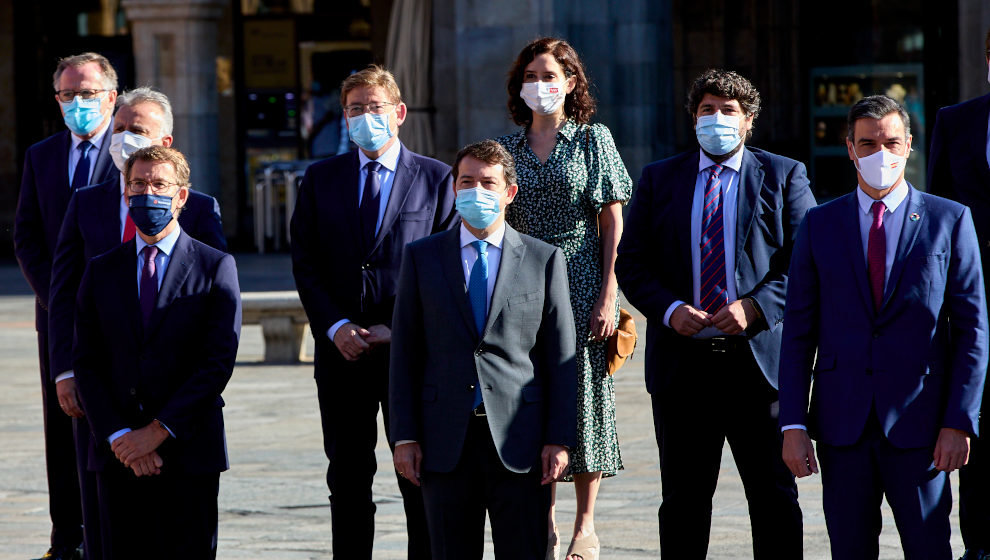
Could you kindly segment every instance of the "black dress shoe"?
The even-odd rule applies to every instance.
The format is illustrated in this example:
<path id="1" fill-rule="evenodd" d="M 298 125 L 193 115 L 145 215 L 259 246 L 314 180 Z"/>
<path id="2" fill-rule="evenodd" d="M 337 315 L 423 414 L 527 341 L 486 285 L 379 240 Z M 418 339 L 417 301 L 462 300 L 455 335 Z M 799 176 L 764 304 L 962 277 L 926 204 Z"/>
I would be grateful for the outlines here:
<path id="1" fill-rule="evenodd" d="M 967 550 L 964 554 L 959 560 L 990 560 L 990 553 L 982 549 L 975 549 L 971 550 Z"/>
<path id="2" fill-rule="evenodd" d="M 36 560 L 84 560 L 83 546 L 79 545 L 78 547 L 51 547 L 42 557 Z"/>

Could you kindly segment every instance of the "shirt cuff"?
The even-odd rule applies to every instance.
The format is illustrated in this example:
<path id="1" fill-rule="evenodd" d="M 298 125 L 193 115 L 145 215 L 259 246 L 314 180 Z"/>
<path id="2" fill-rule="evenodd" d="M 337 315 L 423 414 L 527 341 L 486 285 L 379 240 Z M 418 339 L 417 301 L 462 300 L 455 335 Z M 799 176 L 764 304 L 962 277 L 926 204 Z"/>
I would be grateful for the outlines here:
<path id="1" fill-rule="evenodd" d="M 159 420 L 156 419 L 156 421 L 160 426 L 166 430 L 173 439 L 177 439 L 174 433 L 169 427 Z"/>
<path id="2" fill-rule="evenodd" d="M 671 304 L 667 309 L 664 315 L 663 320 L 663 324 L 668 327 L 670 327 L 669 321 L 671 316 L 675 309 L 681 305 L 684 305 L 686 302 L 679 300 Z"/>
<path id="3" fill-rule="evenodd" d="M 331 326 L 327 331 L 327 335 L 331 341 L 333 341 L 336 333 L 342 326 L 351 321 L 345 318 L 338 321 Z"/>
<path id="4" fill-rule="evenodd" d="M 66 379 L 74 378 L 74 370 L 68 370 L 56 376 L 55 381 L 57 383 Z"/>
<path id="5" fill-rule="evenodd" d="M 415 440 L 400 440 L 395 443 L 396 448 L 397 447 L 401 445 L 413 443 L 417 443 L 417 441 Z"/>
<path id="6" fill-rule="evenodd" d="M 790 430 L 802 430 L 807 431 L 806 425 L 801 424 L 790 424 L 782 427 L 780 432 L 784 432 Z"/>
<path id="7" fill-rule="evenodd" d="M 123 435 L 132 431 L 130 428 L 124 428 L 115 432 L 108 437 L 108 442 L 112 445 L 114 441 Z"/>

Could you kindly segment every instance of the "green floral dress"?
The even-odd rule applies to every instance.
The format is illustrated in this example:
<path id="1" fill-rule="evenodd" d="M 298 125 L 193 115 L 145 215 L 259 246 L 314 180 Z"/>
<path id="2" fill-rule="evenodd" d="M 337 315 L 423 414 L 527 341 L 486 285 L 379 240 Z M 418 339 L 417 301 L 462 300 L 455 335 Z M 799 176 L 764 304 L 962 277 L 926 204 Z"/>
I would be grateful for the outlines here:
<path id="1" fill-rule="evenodd" d="M 516 163 L 519 191 L 514 201 L 506 208 L 506 219 L 512 228 L 561 248 L 567 260 L 571 303 L 576 324 L 578 373 L 577 444 L 570 457 L 570 473 L 603 472 L 605 476 L 613 476 L 622 466 L 615 423 L 615 397 L 612 377 L 607 374 L 606 343 L 589 342 L 591 311 L 600 294 L 602 276 L 598 227 L 598 215 L 603 205 L 618 201 L 626 204 L 631 195 L 632 183 L 609 131 L 603 124 L 579 125 L 570 119 L 558 133 L 555 146 L 546 163 L 541 163 L 529 146 L 525 129 L 497 140 L 510 152 Z M 618 318 L 618 302 L 616 302 L 616 322 Z"/>

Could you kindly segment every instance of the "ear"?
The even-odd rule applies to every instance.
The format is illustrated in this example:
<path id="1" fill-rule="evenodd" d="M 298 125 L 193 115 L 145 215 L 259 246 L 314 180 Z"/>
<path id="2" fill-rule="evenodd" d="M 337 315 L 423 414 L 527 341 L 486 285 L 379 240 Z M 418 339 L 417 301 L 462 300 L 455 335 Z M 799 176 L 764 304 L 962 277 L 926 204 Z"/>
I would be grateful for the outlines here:
<path id="1" fill-rule="evenodd" d="M 506 192 L 506 205 L 510 204 L 514 199 L 514 198 L 518 192 L 518 187 L 516 184 L 512 184 L 507 187 Z"/>
<path id="2" fill-rule="evenodd" d="M 189 195 L 189 187 L 183 187 L 179 189 L 176 195 L 176 208 L 178 209 L 184 207 L 188 199 Z"/>
<path id="3" fill-rule="evenodd" d="M 565 82 L 566 93 L 571 94 L 576 86 L 576 75 L 571 75 Z"/>
<path id="4" fill-rule="evenodd" d="M 912 135 L 908 135 L 906 141 L 906 149 L 904 157 L 906 158 L 906 159 L 910 157 L 912 149 L 911 148 L 913 137 Z"/>
<path id="5" fill-rule="evenodd" d="M 162 144 L 162 146 L 166 147 L 170 147 L 172 145 L 173 141 L 173 136 L 171 135 L 166 135 L 168 136 L 164 136 L 161 138 Z"/>
<path id="6" fill-rule="evenodd" d="M 117 95 L 118 95 L 116 90 L 110 90 L 107 97 L 107 101 L 111 108 L 112 113 L 116 105 Z"/>
<path id="7" fill-rule="evenodd" d="M 851 161 L 853 161 L 858 170 L 858 158 L 856 155 L 854 146 L 852 142 L 847 137 L 845 140 L 846 143 L 848 156 Z"/>
<path id="8" fill-rule="evenodd" d="M 403 103 L 399 103 L 396 107 L 395 114 L 397 126 L 401 126 L 403 123 L 407 115 L 407 106 Z"/>

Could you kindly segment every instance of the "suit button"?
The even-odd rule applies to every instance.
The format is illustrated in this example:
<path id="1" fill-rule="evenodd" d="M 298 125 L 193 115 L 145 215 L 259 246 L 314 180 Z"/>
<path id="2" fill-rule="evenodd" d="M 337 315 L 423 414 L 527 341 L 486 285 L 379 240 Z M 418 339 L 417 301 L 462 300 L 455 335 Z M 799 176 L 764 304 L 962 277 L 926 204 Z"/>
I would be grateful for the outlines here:
<path id="1" fill-rule="evenodd" d="M 473 384 L 472 384 L 467 387 L 468 392 L 469 391 L 474 391 L 476 386 Z"/>
<path id="2" fill-rule="evenodd" d="M 135 396 L 136 394 L 136 389 L 134 388 L 130 388 L 129 391 L 130 395 Z"/>

